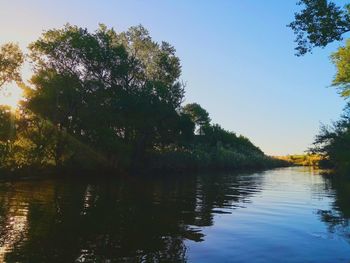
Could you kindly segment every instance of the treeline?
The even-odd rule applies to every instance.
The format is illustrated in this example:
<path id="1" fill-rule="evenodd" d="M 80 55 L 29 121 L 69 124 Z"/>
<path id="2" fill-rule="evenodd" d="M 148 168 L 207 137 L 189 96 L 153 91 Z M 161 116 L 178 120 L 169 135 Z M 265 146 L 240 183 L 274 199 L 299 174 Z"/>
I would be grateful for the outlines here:
<path id="1" fill-rule="evenodd" d="M 25 96 L 17 112 L 6 106 L 2 106 L 0 112 L 0 167 L 4 169 L 14 169 L 58 167 L 72 169 L 132 169 L 175 170 L 209 168 L 222 168 L 269 167 L 283 164 L 279 161 L 268 157 L 246 138 L 225 130 L 216 124 L 212 125 L 207 111 L 195 103 L 182 106 L 185 91 L 184 84 L 180 81 L 181 65 L 174 48 L 167 42 L 158 43 L 152 40 L 147 30 L 141 26 L 132 27 L 125 32 L 117 33 L 114 29 L 101 25 L 94 33 L 78 26 L 66 25 L 62 28 L 45 31 L 39 39 L 29 45 L 27 54 L 23 55 L 17 46 L 13 44 L 4 45 L 0 52 L 0 84 L 15 81 L 23 88 Z M 33 75 L 26 85 L 21 79 L 20 69 L 25 57 L 33 66 Z"/>
<path id="2" fill-rule="evenodd" d="M 307 153 L 309 154 L 290 155 L 282 156 L 275 156 L 275 158 L 288 162 L 294 165 L 301 166 L 309 166 L 316 167 L 320 166 L 321 163 L 321 166 L 323 161 L 323 156 L 319 154 L 313 154 Z"/>

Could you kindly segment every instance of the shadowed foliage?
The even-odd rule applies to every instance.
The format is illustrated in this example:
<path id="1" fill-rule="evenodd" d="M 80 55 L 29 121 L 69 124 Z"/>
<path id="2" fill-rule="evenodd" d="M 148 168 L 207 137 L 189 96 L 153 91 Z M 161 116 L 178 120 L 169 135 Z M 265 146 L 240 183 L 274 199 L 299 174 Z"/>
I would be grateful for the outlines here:
<path id="1" fill-rule="evenodd" d="M 326 0 L 302 0 L 297 3 L 303 8 L 295 14 L 295 20 L 288 25 L 294 32 L 296 36 L 295 41 L 297 45 L 296 50 L 298 55 L 303 55 L 309 52 L 311 52 L 314 47 L 324 47 L 334 41 L 338 41 L 342 40 L 344 34 L 350 31 L 350 5 L 348 4 L 343 7 L 337 6 L 334 2 Z"/>
<path id="2" fill-rule="evenodd" d="M 9 43 L 1 46 L 0 47 L 0 89 L 6 83 L 8 83 L 14 81 L 20 81 L 21 79 L 20 70 L 22 65 L 24 61 L 24 57 L 23 54 L 17 44 Z"/>
<path id="3" fill-rule="evenodd" d="M 58 167 L 68 169 L 82 169 L 145 170 L 182 170 L 206 168 L 224 168 L 267 167 L 284 164 L 268 157 L 246 138 L 225 130 L 218 125 L 210 123 L 209 113 L 196 102 L 182 106 L 185 91 L 181 79 L 181 65 L 174 48 L 167 42 L 156 43 L 145 28 L 140 25 L 119 33 L 113 29 L 101 24 L 96 31 L 90 32 L 85 28 L 67 24 L 62 28 L 49 30 L 43 33 L 39 39 L 30 44 L 28 57 L 33 67 L 33 74 L 28 84 L 21 84 L 25 97 L 18 112 L 12 113 L 5 110 L 1 116 L 6 119 L 1 128 L 4 154 L 0 166 L 5 169 Z M 11 75 L 20 80 L 16 67 Z"/>

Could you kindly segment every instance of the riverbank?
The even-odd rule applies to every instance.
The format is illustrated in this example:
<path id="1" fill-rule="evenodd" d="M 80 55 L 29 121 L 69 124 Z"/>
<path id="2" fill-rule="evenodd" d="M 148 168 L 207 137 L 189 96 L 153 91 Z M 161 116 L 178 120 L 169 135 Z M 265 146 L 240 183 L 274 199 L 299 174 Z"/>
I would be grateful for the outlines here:
<path id="1" fill-rule="evenodd" d="M 324 158 L 321 155 L 317 154 L 293 154 L 295 155 L 278 156 L 274 156 L 274 158 L 285 161 L 294 165 L 299 166 L 309 166 L 318 167 L 322 166 L 322 162 L 324 162 Z"/>
<path id="2" fill-rule="evenodd" d="M 163 171 L 167 172 L 172 171 L 185 171 L 208 170 L 216 170 L 225 171 L 245 169 L 264 169 L 291 166 L 290 162 L 267 156 L 260 152 L 253 152 L 248 153 L 244 151 L 240 152 L 233 149 L 217 148 L 216 148 L 205 151 L 201 149 L 196 149 L 192 152 L 186 151 L 179 152 L 173 151 L 169 151 L 165 153 L 156 153 L 147 161 L 149 170 L 158 171 Z"/>
<path id="3" fill-rule="evenodd" d="M 142 162 L 133 165 L 118 167 L 113 167 L 94 163 L 95 159 L 84 165 L 83 163 L 75 165 L 71 163 L 65 164 L 59 167 L 53 165 L 39 166 L 27 166 L 11 168 L 4 167 L 0 169 L 0 178 L 4 179 L 48 177 L 76 177 L 85 176 L 94 177 L 119 175 L 117 176 L 131 175 L 140 176 L 152 174 L 175 174 L 192 172 L 215 171 L 227 172 L 246 171 L 257 171 L 281 167 L 292 166 L 290 162 L 271 157 L 260 153 L 253 155 L 235 151 L 230 151 L 223 149 L 217 148 L 210 151 L 197 150 L 193 151 L 182 151 L 154 152 L 146 157 Z"/>
<path id="4" fill-rule="evenodd" d="M 130 28 L 123 32 L 117 32 L 113 29 L 101 24 L 96 31 L 91 32 L 85 28 L 67 24 L 61 28 L 45 31 L 39 38 L 29 45 L 26 56 L 16 44 L 6 44 L 2 50 L 10 57 L 15 52 L 21 59 L 16 64 L 20 68 L 25 59 L 33 65 L 34 70 L 26 83 L 18 83 L 23 91 L 23 98 L 15 106 L 7 105 L 0 105 L 0 169 L 8 171 L 12 174 L 16 171 L 31 173 L 37 170 L 51 171 L 52 167 L 59 167 L 59 170 L 73 173 L 77 171 L 100 172 L 106 170 L 137 173 L 142 172 L 175 172 L 205 170 L 226 170 L 271 168 L 282 165 L 282 161 L 278 161 L 266 156 L 262 150 L 243 135 L 225 129 L 216 123 L 212 123 L 209 112 L 196 102 L 185 104 L 185 86 L 181 78 L 181 64 L 174 47 L 166 42 L 155 42 L 147 30 L 141 25 Z"/>

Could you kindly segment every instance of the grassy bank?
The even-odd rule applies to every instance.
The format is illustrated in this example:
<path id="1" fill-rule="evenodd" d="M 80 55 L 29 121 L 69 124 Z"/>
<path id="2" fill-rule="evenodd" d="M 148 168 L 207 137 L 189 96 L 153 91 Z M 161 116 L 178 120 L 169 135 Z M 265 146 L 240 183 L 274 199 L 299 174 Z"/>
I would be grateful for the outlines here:
<path id="1" fill-rule="evenodd" d="M 295 155 L 279 156 L 275 156 L 275 158 L 280 160 L 285 161 L 294 165 L 301 166 L 308 166 L 319 167 L 323 160 L 323 158 L 321 155 L 315 154 L 301 154 L 299 155 Z"/>

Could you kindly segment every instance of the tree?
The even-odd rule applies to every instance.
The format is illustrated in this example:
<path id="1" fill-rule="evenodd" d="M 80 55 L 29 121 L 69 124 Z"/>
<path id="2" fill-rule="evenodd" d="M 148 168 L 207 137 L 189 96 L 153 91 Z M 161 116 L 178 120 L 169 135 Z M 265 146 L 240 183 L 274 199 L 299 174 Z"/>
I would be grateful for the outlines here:
<path id="1" fill-rule="evenodd" d="M 23 54 L 17 44 L 9 43 L 1 46 L 0 47 L 0 89 L 6 83 L 13 81 L 19 81 L 21 80 L 20 73 L 20 68 L 24 61 L 24 57 Z"/>
<path id="2" fill-rule="evenodd" d="M 166 143 L 180 130 L 164 123 L 176 123 L 180 117 L 177 112 L 184 96 L 184 88 L 179 79 L 181 72 L 180 60 L 175 56 L 175 49 L 166 42 L 159 44 L 152 40 L 147 30 L 141 26 L 130 28 L 127 32 L 118 33 L 102 24 L 96 32 L 91 33 L 86 29 L 75 26 L 67 25 L 61 29 L 55 29 L 45 32 L 40 39 L 30 45 L 31 52 L 30 56 L 35 66 L 35 74 L 31 81 L 35 88 L 31 90 L 27 104 L 32 111 L 51 122 L 59 131 L 60 136 L 69 135 L 104 153 L 112 162 L 118 156 L 132 154 L 135 160 L 141 158 L 146 149 L 150 149 L 156 144 Z M 62 148 L 67 140 L 57 146 L 58 160 L 62 155 Z"/>
<path id="3" fill-rule="evenodd" d="M 90 33 L 86 29 L 75 26 L 67 25 L 63 28 L 50 30 L 43 34 L 41 38 L 30 45 L 31 57 L 35 65 L 36 73 L 31 80 L 35 87 L 29 94 L 28 108 L 43 118 L 50 121 L 57 129 L 56 161 L 59 161 L 67 148 L 68 136 L 72 136 L 84 143 L 89 145 L 97 151 L 103 149 L 105 155 L 112 159 L 112 153 L 118 145 L 118 137 L 123 137 L 122 116 L 122 105 L 128 97 L 123 87 L 128 81 L 127 53 L 122 45 L 116 42 L 116 33 L 112 30 L 108 30 L 103 25 L 94 33 Z"/>
<path id="4" fill-rule="evenodd" d="M 321 131 L 316 137 L 314 145 L 310 151 L 320 154 L 325 157 L 327 164 L 332 166 L 340 170 L 346 171 L 350 171 L 350 158 L 349 160 L 350 152 L 350 104 L 348 104 L 341 119 L 330 126 L 321 125 Z"/>
<path id="5" fill-rule="evenodd" d="M 309 52 L 311 52 L 314 47 L 324 47 L 334 41 L 338 41 L 342 40 L 344 34 L 350 31 L 350 4 L 345 5 L 343 8 L 338 6 L 333 2 L 326 0 L 301 0 L 297 3 L 304 8 L 301 11 L 295 14 L 295 21 L 291 22 L 288 26 L 292 28 L 296 36 L 296 40 L 297 48 L 296 46 L 297 55 L 303 55 Z"/>
<path id="6" fill-rule="evenodd" d="M 14 138 L 14 126 L 13 117 L 10 108 L 6 106 L 0 106 L 0 167 L 4 166 L 5 161 L 7 161 L 8 156 L 10 153 L 11 149 L 11 145 Z"/>
<path id="7" fill-rule="evenodd" d="M 295 14 L 295 21 L 288 25 L 295 31 L 296 37 L 298 55 L 303 55 L 308 52 L 311 52 L 312 48 L 317 47 L 324 47 L 334 41 L 342 40 L 344 34 L 350 31 L 350 3 L 341 8 L 334 3 L 326 0 L 301 0 L 298 4 L 304 7 L 300 12 Z M 330 126 L 321 125 L 320 133 L 315 137 L 314 145 L 309 151 L 319 154 L 325 158 L 320 164 L 334 167 L 338 169 L 349 170 L 350 168 L 349 158 L 350 154 L 350 129 L 349 106 L 347 106 L 341 119 Z M 350 40 L 348 40 L 345 46 L 338 49 L 331 57 L 332 61 L 335 65 L 337 70 L 332 85 L 339 88 L 341 96 L 345 98 L 350 98 Z"/>
<path id="8" fill-rule="evenodd" d="M 200 135 L 204 134 L 203 133 L 203 128 L 208 125 L 209 125 L 210 121 L 211 121 L 209 117 L 209 113 L 197 103 L 192 103 L 184 106 L 182 110 L 185 114 L 189 115 L 191 119 L 195 124 L 197 126 L 197 130 Z"/>
<path id="9" fill-rule="evenodd" d="M 331 57 L 334 64 L 335 64 L 337 71 L 332 83 L 332 85 L 339 88 L 342 96 L 347 99 L 350 95 L 350 40 L 348 40 L 345 46 L 338 49 L 337 52 L 333 53 Z"/>

